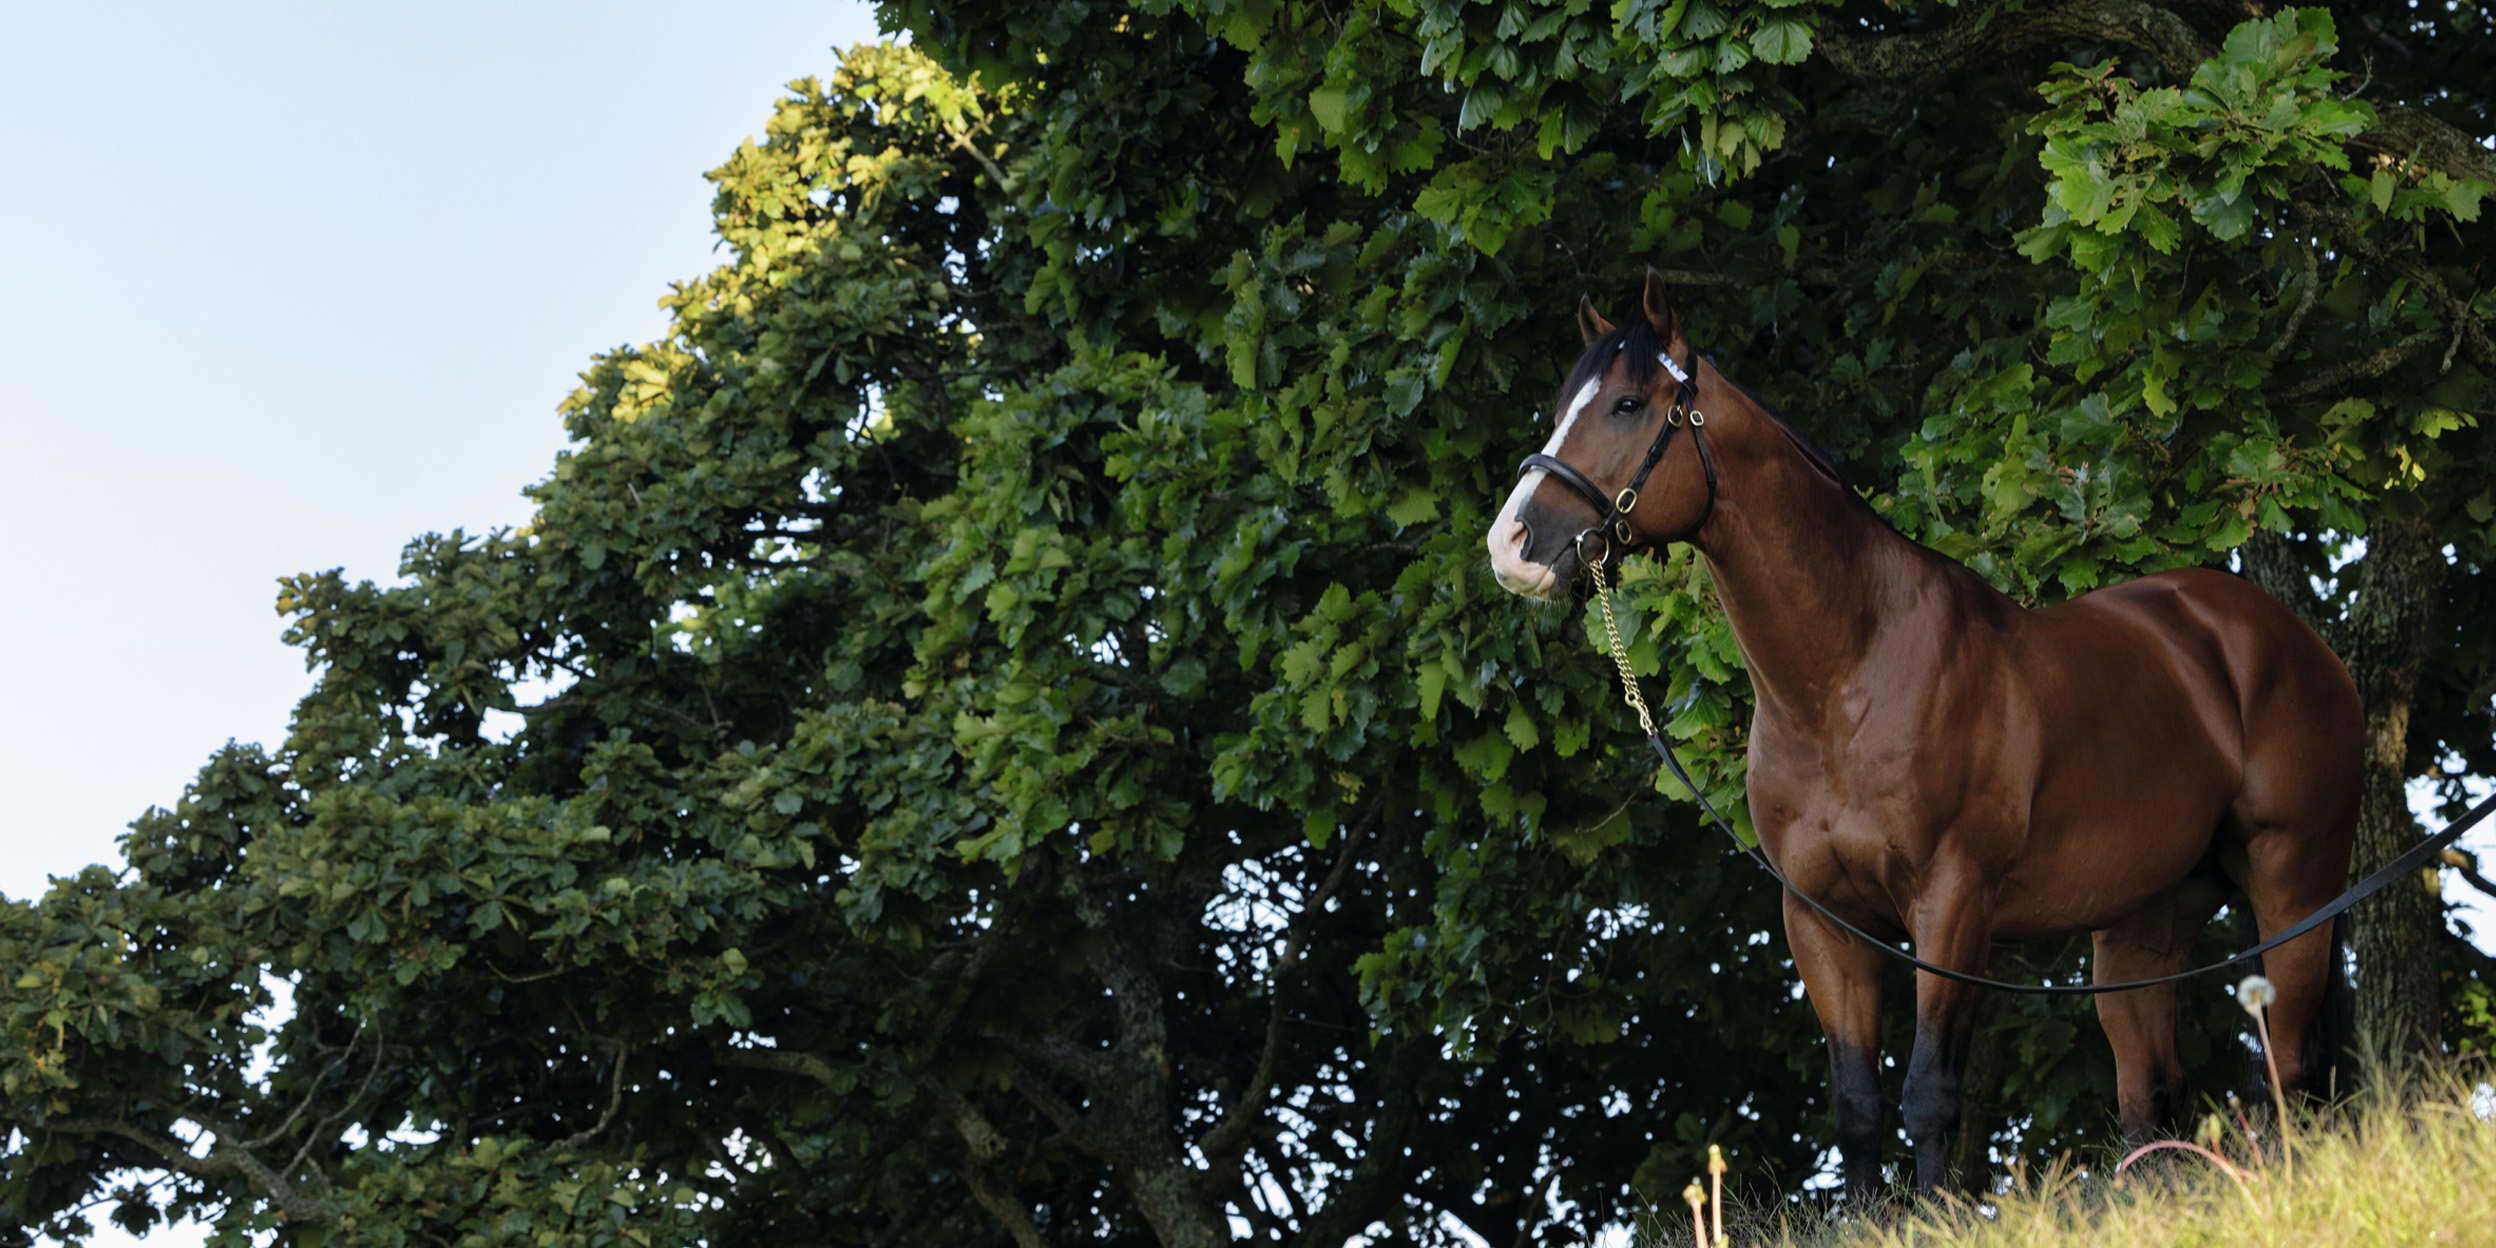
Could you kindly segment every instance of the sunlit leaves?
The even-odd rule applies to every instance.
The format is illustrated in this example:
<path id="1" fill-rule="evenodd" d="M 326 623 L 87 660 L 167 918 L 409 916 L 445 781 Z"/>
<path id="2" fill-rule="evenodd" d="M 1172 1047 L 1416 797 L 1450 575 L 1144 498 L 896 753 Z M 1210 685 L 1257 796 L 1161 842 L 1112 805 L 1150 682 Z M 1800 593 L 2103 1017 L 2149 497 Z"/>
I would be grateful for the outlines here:
<path id="1" fill-rule="evenodd" d="M 2316 166 L 2346 170 L 2350 164 L 2340 142 L 2373 122 L 2375 112 L 2363 102 L 2343 101 L 2327 89 L 2343 75 L 2322 65 L 2337 49 L 2333 21 L 2326 10 L 2292 10 L 2237 26 L 2217 58 L 2197 69 L 2190 87 L 2144 89 L 2114 73 L 2112 61 L 2078 69 L 2065 65 L 2044 89 L 2052 108 L 2032 124 L 2047 140 L 2039 160 L 2054 177 L 2047 190 L 2054 212 L 2021 245 L 2031 255 L 2066 254 L 2086 271 L 2105 273 L 2128 235 L 2160 254 L 2173 254 L 2182 238 L 2181 218 L 2190 218 L 2220 242 L 2243 238 L 2254 226 L 2259 205 L 2276 214 L 2292 183 Z"/>

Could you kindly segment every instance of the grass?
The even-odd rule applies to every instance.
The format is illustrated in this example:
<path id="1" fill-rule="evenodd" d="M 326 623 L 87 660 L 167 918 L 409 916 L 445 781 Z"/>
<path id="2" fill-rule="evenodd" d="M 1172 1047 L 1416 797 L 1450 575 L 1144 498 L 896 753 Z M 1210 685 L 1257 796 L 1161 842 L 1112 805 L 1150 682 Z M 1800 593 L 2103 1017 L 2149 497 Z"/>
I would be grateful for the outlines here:
<path id="1" fill-rule="evenodd" d="M 2289 1164 L 2275 1144 L 2256 1145 L 2241 1118 L 2206 1136 L 2243 1176 L 2233 1179 L 2216 1164 L 2178 1149 L 2151 1154 L 2115 1178 L 2112 1164 L 2016 1176 L 1980 1206 L 1959 1199 L 1930 1202 L 1830 1225 L 1798 1225 L 1789 1217 L 1766 1221 L 1758 1210 L 1729 1210 L 1728 1243 L 1737 1248 L 2066 1248 L 2125 1246 L 2486 1245 L 2496 1248 L 2496 1125 L 2473 1112 L 2479 1083 L 2445 1072 L 2302 1117 Z M 1686 1209 L 1677 1218 L 1658 1218 L 1639 1240 L 1643 1248 L 1667 1248 L 1694 1243 Z"/>

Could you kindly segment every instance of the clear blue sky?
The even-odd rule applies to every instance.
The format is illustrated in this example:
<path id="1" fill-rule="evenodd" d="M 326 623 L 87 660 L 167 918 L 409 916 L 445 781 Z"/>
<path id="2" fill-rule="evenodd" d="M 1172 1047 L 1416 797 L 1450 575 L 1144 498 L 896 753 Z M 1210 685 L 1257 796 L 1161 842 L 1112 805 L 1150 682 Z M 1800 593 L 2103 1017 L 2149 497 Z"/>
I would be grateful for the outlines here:
<path id="1" fill-rule="evenodd" d="M 272 609 L 277 576 L 332 567 L 386 581 L 410 536 L 523 521 L 521 488 L 549 470 L 562 433 L 554 410 L 594 351 L 656 337 L 666 324 L 654 300 L 714 264 L 704 174 L 761 127 L 783 83 L 833 66 L 833 47 L 876 37 L 871 15 L 858 3 L 296 5 L 46 4 L 7 2 L 0 51 L 0 559 L 0 893 L 24 898 L 53 874 L 106 858 L 122 826 L 151 803 L 170 803 L 211 750 L 229 738 L 274 743 L 308 680 Z"/>
<path id="2" fill-rule="evenodd" d="M 714 265 L 704 173 L 760 129 L 785 81 L 830 70 L 836 47 L 877 37 L 870 11 L 856 1 L 567 4 L 53 4 L 0 0 L 0 528 L 0 894 L 26 898 L 51 876 L 114 857 L 113 840 L 149 804 L 170 804 L 212 750 L 230 738 L 275 743 L 308 679 L 272 608 L 278 576 L 340 566 L 353 578 L 392 579 L 402 544 L 421 532 L 515 524 L 562 439 L 556 408 L 593 352 L 660 334 L 659 295 Z M 199 1243 L 195 1229 L 155 1234 L 153 1246 Z"/>

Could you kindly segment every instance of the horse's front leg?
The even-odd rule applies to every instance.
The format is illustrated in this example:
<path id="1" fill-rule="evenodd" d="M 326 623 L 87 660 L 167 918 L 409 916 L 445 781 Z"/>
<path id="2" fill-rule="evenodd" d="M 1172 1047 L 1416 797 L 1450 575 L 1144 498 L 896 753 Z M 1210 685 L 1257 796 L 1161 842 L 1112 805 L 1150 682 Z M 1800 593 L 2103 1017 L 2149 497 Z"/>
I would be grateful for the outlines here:
<path id="1" fill-rule="evenodd" d="M 1903 1094 L 1903 1119 L 1916 1159 L 1916 1182 L 1918 1193 L 1929 1194 L 1950 1184 L 1949 1168 L 1961 1120 L 1964 1070 L 1977 1016 L 1978 988 L 1918 970 L 1914 1046 Z M 1990 906 L 1980 871 L 1936 863 L 1925 890 L 1915 899 L 1911 911 L 1916 955 L 1927 962 L 1965 973 L 1982 974 L 1986 968 L 1991 936 Z"/>
<path id="2" fill-rule="evenodd" d="M 1883 1105 L 1879 1070 L 1880 996 L 1880 952 L 1827 922 L 1788 892 L 1784 900 L 1784 919 L 1790 947 L 1813 1008 L 1823 1028 L 1829 1051 L 1831 1099 L 1846 1194 L 1850 1201 L 1867 1205 L 1882 1194 Z"/>

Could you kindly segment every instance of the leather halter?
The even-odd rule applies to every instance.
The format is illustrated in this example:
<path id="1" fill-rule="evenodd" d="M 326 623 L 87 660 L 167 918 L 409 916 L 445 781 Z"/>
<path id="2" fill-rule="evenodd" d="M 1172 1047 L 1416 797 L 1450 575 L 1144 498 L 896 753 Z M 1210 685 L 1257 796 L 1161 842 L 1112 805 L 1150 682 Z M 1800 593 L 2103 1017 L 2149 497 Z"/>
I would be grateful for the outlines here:
<path id="1" fill-rule="evenodd" d="M 1555 456 L 1539 452 L 1525 457 L 1519 465 L 1519 475 L 1540 469 L 1570 488 L 1590 503 L 1601 519 L 1577 535 L 1575 542 L 1580 559 L 1592 565 L 1643 546 L 1645 541 L 1628 519 L 1639 500 L 1639 492 L 1686 421 L 1699 454 L 1707 485 L 1707 500 L 1695 528 L 1705 523 L 1712 511 L 1717 492 L 1717 475 L 1704 432 L 1704 414 L 1695 407 L 1695 374 L 1700 360 L 1693 346 L 1687 366 L 1674 362 L 1666 351 L 1658 351 L 1657 360 L 1674 378 L 1678 389 L 1661 426 L 1629 484 L 1610 498 L 1587 476 Z M 1600 538 L 1604 546 L 1602 557 L 1589 560 L 1584 544 L 1589 536 Z"/>

